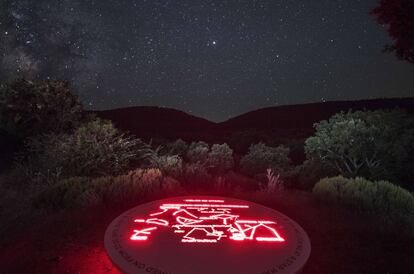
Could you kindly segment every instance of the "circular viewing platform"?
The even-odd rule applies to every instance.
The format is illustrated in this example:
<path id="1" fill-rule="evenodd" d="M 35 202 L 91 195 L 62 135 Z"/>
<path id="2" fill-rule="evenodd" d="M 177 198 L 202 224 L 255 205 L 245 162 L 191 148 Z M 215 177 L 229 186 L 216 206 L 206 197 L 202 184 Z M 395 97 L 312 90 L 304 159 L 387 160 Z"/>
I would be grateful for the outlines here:
<path id="1" fill-rule="evenodd" d="M 154 201 L 130 209 L 112 221 L 105 233 L 105 247 L 110 258 L 119 269 L 125 273 L 178 274 L 221 274 L 236 273 L 241 274 L 264 273 L 298 273 L 305 264 L 309 257 L 311 248 L 310 241 L 304 230 L 295 222 L 288 217 L 275 210 L 252 202 L 224 197 L 208 196 L 186 196 Z"/>

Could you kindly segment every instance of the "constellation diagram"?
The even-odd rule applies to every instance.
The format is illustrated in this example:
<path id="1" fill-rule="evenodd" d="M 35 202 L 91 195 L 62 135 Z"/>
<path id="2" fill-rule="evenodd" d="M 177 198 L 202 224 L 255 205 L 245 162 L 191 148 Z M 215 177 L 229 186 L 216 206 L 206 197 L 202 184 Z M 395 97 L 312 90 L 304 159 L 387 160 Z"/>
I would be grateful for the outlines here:
<path id="1" fill-rule="evenodd" d="M 181 235 L 181 242 L 186 243 L 216 243 L 219 241 L 227 239 L 234 241 L 246 241 L 269 242 L 280 243 L 286 241 L 276 229 L 276 222 L 271 220 L 249 219 L 244 219 L 240 213 L 249 208 L 249 206 L 244 204 L 229 204 L 222 200 L 186 199 L 179 203 L 169 203 L 161 204 L 156 212 L 150 214 L 144 218 L 138 218 L 134 219 L 134 228 L 131 233 L 130 240 L 135 241 L 147 241 L 158 231 L 162 229 L 170 230 L 176 234 Z"/>

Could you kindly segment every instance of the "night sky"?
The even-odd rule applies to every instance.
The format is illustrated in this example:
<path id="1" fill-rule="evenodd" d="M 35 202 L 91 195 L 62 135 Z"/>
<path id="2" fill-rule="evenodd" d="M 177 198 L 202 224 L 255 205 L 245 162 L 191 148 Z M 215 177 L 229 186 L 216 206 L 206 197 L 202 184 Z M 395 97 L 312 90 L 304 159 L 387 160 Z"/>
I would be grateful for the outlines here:
<path id="1" fill-rule="evenodd" d="M 171 107 L 215 121 L 221 121 L 248 111 L 269 106 L 336 100 L 414 96 L 414 66 L 382 51 L 385 44 L 390 42 L 385 29 L 377 24 L 369 12 L 376 4 L 377 0 L 323 0 L 213 1 L 103 0 L 90 1 L 84 0 L 26 0 L 16 1 L 0 0 L 0 80 L 16 75 L 37 78 L 64 78 L 70 81 L 88 109 L 104 109 L 145 105 Z"/>

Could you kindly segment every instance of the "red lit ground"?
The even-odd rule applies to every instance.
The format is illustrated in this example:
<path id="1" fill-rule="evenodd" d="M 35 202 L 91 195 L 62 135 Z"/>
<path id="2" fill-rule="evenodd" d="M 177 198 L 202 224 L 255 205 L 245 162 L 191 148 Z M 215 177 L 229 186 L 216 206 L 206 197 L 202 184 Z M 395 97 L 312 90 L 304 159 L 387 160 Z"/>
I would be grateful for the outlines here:
<path id="1" fill-rule="evenodd" d="M 319 203 L 308 193 L 299 192 L 287 194 L 280 198 L 256 197 L 238 197 L 243 199 L 250 200 L 272 207 L 284 213 L 299 223 L 307 232 L 312 242 L 312 251 L 309 261 L 304 270 L 304 274 L 319 273 L 392 273 L 400 274 L 411 273 L 414 268 L 414 238 L 403 238 L 397 234 L 376 232 L 378 227 L 372 221 Z M 38 217 L 31 220 L 17 220 L 16 229 L 8 229 L 6 235 L 2 234 L 0 240 L 0 259 L 1 273 L 119 273 L 106 255 L 103 245 L 103 235 L 108 224 L 126 209 L 109 210 L 102 209 L 56 213 L 51 216 Z"/>

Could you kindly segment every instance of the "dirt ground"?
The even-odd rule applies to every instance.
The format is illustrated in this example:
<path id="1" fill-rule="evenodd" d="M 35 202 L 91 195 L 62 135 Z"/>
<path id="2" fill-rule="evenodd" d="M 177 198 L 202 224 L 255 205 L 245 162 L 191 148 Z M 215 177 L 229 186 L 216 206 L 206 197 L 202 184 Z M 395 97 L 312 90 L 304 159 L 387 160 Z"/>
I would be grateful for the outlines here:
<path id="1" fill-rule="evenodd" d="M 414 273 L 414 238 L 390 232 L 379 232 L 374 221 L 360 217 L 348 212 L 322 204 L 315 200 L 310 193 L 300 192 L 290 192 L 279 196 L 247 195 L 238 197 L 258 202 L 276 209 L 292 218 L 306 230 L 311 240 L 312 250 L 310 258 L 303 271 L 304 274 L 377 273 L 404 274 Z M 10 229 L 2 232 L 0 243 L 0 257 L 1 273 L 120 273 L 112 263 L 106 254 L 103 245 L 103 235 L 108 224 L 127 208 L 118 209 L 92 208 L 94 209 L 39 214 L 31 220 L 21 220 L 16 220 L 16 229 Z"/>

